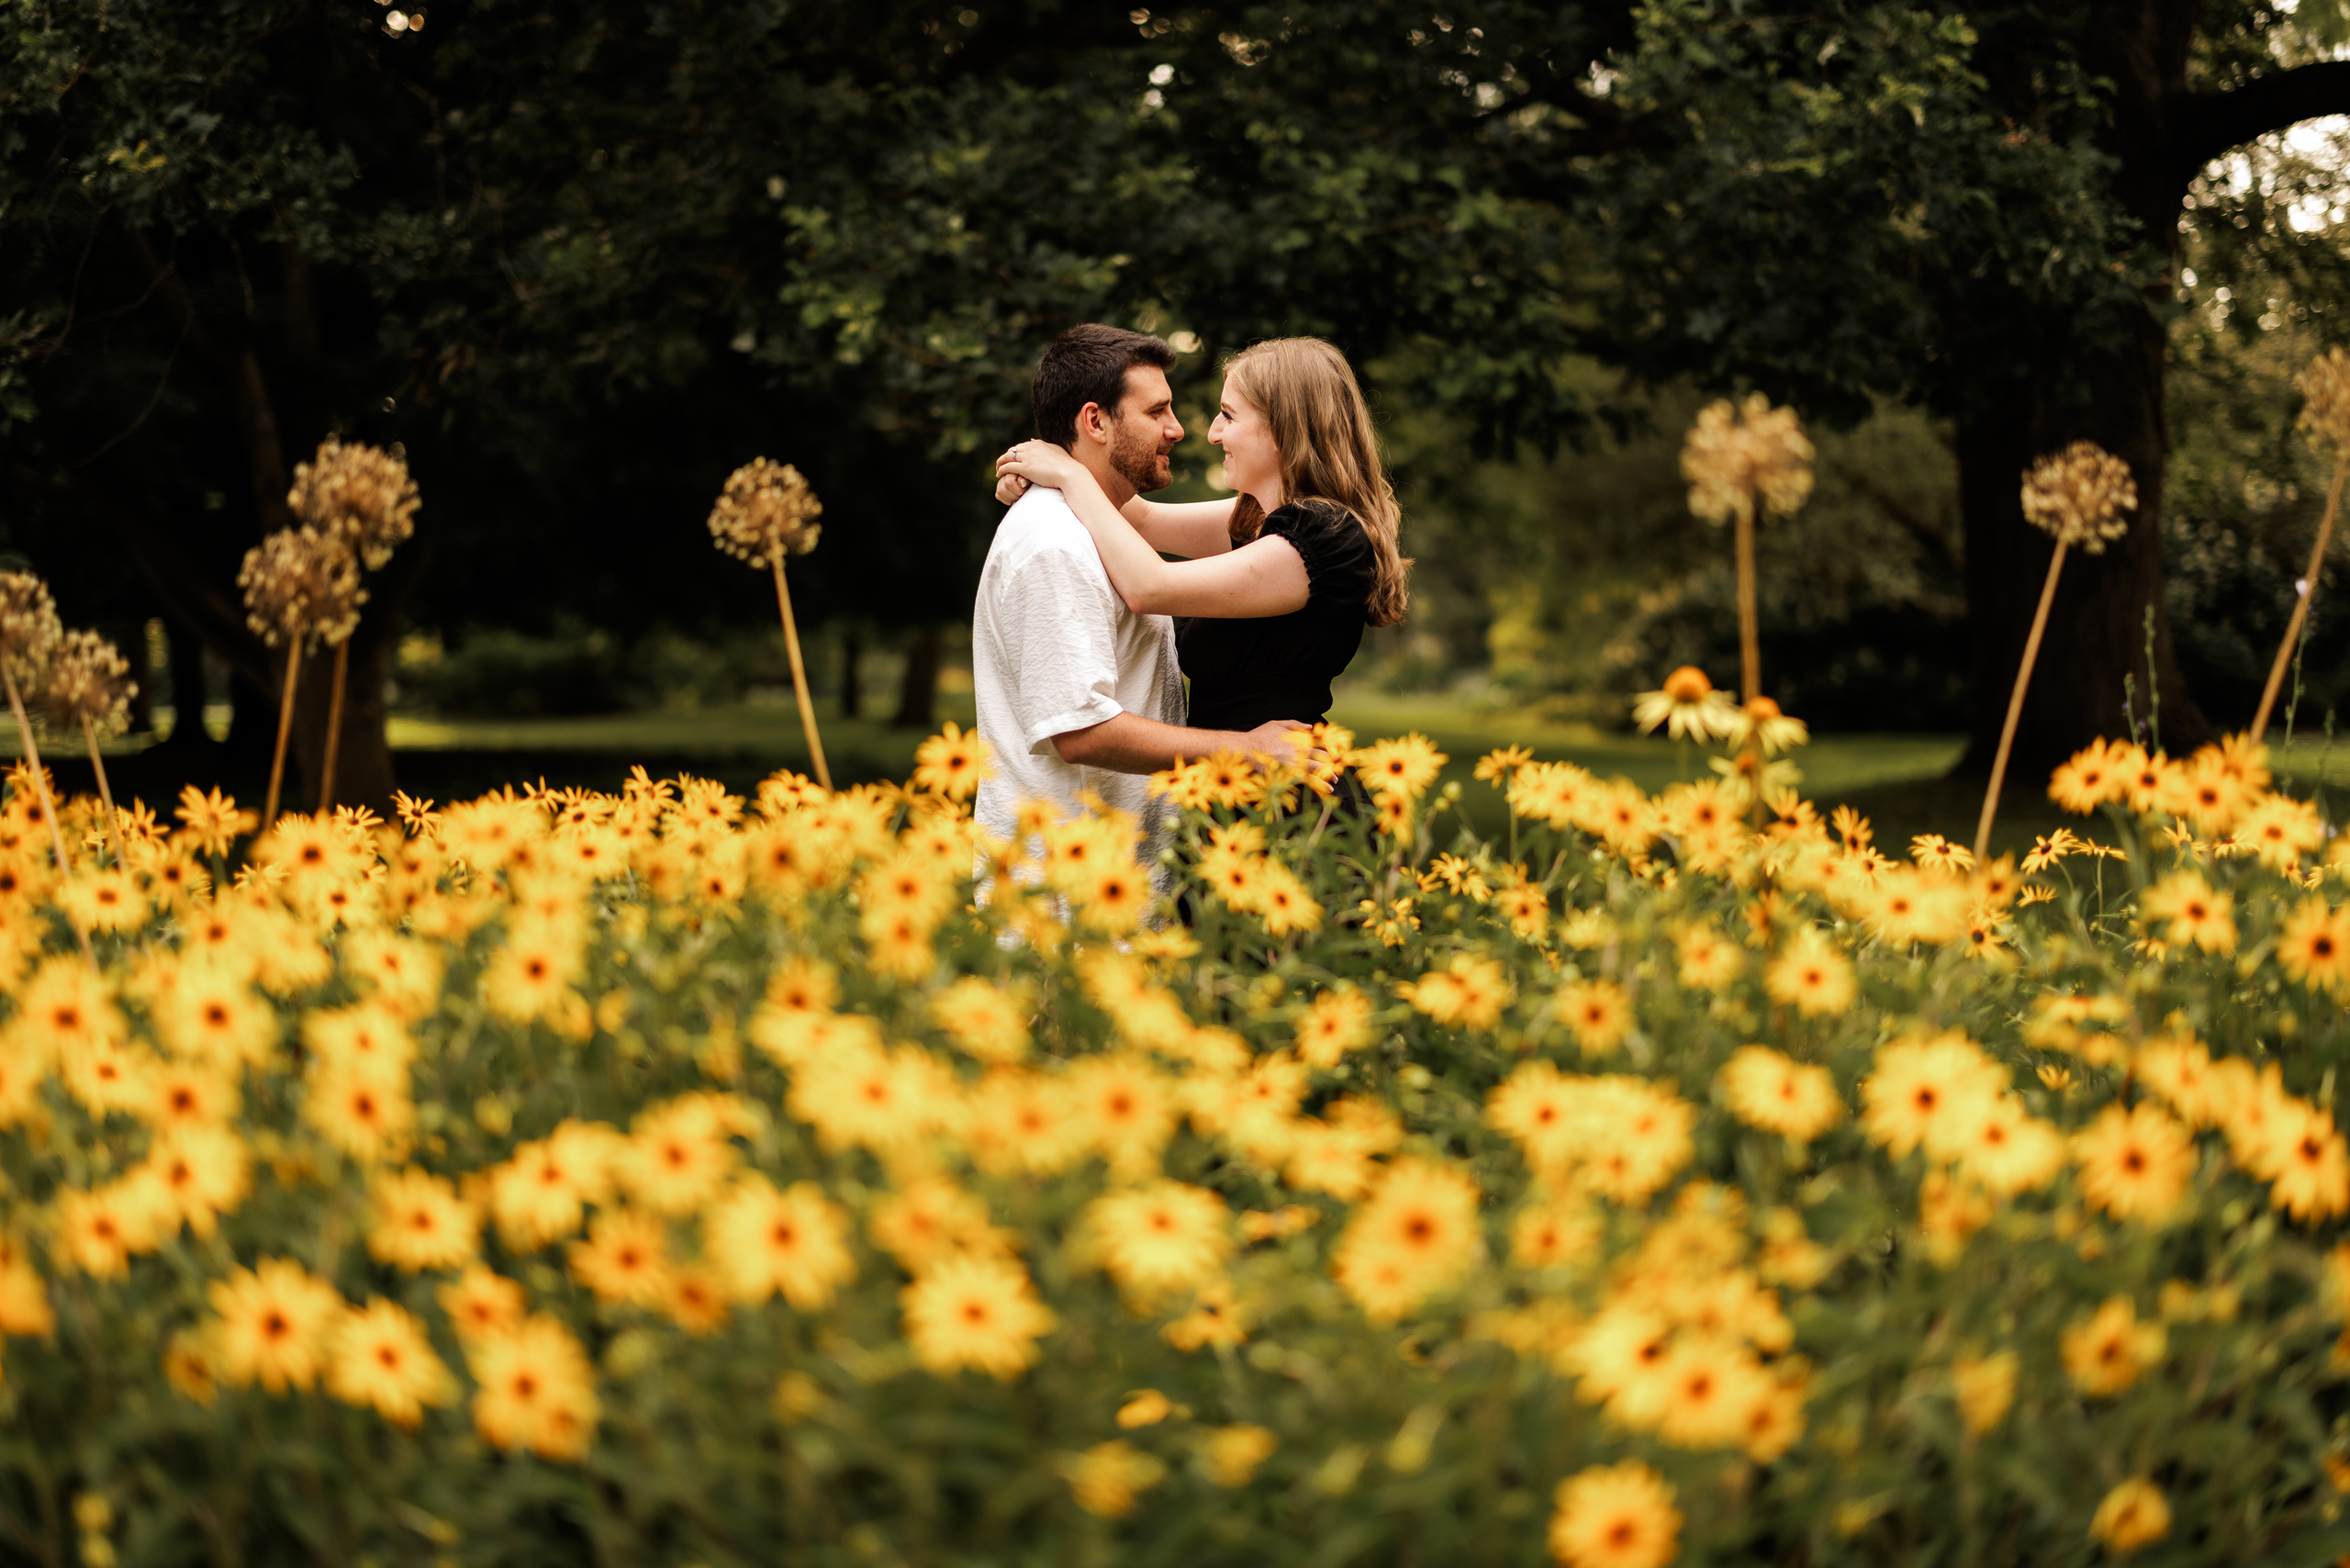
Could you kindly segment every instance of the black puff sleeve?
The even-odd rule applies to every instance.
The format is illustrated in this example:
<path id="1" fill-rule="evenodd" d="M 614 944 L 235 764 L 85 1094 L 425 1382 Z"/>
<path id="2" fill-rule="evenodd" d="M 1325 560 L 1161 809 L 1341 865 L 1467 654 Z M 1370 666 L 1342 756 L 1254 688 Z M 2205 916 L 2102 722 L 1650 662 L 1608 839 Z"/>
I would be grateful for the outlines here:
<path id="1" fill-rule="evenodd" d="M 1374 550 L 1361 524 L 1347 510 L 1326 502 L 1309 500 L 1282 505 L 1264 520 L 1262 534 L 1285 537 L 1301 556 L 1309 578 L 1309 601 L 1342 604 L 1359 610 L 1366 604 L 1377 579 Z"/>

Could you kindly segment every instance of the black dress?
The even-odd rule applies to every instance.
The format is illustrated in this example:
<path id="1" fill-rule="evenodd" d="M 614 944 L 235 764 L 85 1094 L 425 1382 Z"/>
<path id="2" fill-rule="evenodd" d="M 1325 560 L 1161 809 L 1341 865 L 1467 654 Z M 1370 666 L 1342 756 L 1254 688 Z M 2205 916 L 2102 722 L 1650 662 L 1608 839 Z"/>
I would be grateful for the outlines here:
<path id="1" fill-rule="evenodd" d="M 1310 723 L 1326 719 L 1332 701 L 1331 685 L 1358 651 L 1377 573 L 1374 550 L 1361 525 L 1346 510 L 1327 502 L 1309 499 L 1283 505 L 1265 519 L 1260 536 L 1283 536 L 1297 550 L 1310 581 L 1306 606 L 1286 615 L 1254 618 L 1189 618 L 1177 632 L 1181 669 L 1191 681 L 1188 723 L 1196 728 L 1247 732 L 1273 720 L 1291 720 Z"/>

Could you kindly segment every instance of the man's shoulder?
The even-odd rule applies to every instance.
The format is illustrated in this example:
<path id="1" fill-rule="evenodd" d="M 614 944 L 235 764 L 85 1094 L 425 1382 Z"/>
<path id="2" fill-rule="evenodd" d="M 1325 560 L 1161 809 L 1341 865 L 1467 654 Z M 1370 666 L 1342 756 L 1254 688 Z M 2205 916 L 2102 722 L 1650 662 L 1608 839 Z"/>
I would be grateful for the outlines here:
<path id="1" fill-rule="evenodd" d="M 1000 521 L 989 554 L 989 575 L 1017 571 L 1034 563 L 1079 566 L 1091 576 L 1107 577 L 1091 538 L 1058 489 L 1033 487 L 1017 500 Z"/>

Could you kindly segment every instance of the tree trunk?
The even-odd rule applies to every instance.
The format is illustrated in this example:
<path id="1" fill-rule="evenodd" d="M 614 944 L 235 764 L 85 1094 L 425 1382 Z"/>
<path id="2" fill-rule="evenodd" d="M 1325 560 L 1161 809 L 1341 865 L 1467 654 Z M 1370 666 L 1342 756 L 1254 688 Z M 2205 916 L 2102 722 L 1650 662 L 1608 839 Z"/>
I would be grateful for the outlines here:
<path id="1" fill-rule="evenodd" d="M 2158 700 L 2162 744 L 2176 756 L 2214 738 L 2212 727 L 2189 694 L 2177 663 L 2162 603 L 2165 336 L 2147 311 L 2127 348 L 2075 368 L 2093 390 L 2087 406 L 2058 405 L 2042 385 L 2011 398 L 1992 400 L 1960 422 L 1957 440 L 1974 665 L 1975 729 L 1961 771 L 1987 771 L 2053 541 L 2023 521 L 2020 498 L 2021 474 L 2033 460 L 2078 440 L 2092 440 L 2129 463 L 2139 494 L 2127 532 L 2097 556 L 2076 550 L 2069 555 L 2016 737 L 2010 778 L 2029 781 L 2099 736 L 2125 737 L 2148 723 Z M 2149 661 L 2147 610 L 2154 611 Z"/>
<path id="2" fill-rule="evenodd" d="M 916 630 L 909 643 L 901 689 L 900 704 L 893 723 L 897 727 L 928 729 L 934 725 L 936 689 L 944 651 L 944 627 L 934 624 Z"/>

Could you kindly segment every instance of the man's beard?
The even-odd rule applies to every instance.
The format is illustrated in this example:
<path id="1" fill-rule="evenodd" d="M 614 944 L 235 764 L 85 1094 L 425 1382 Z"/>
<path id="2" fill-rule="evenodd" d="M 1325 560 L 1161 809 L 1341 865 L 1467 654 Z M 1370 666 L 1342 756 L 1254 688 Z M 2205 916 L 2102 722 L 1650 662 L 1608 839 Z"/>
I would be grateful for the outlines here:
<path id="1" fill-rule="evenodd" d="M 1165 487 L 1172 481 L 1167 454 L 1161 451 L 1155 435 L 1147 441 L 1130 439 L 1122 426 L 1113 442 L 1109 455 L 1112 467 L 1141 494 Z"/>

